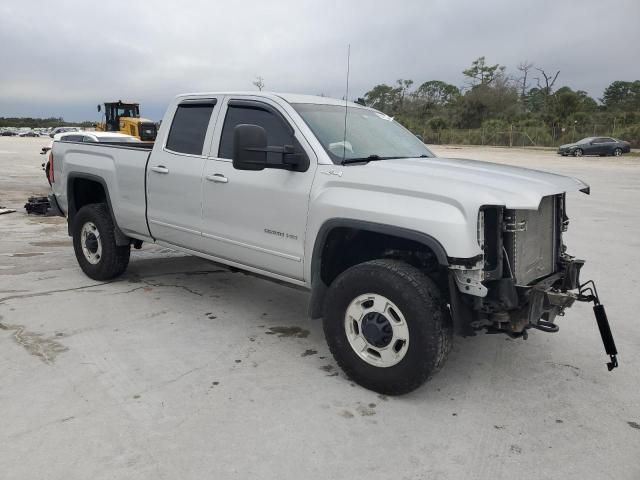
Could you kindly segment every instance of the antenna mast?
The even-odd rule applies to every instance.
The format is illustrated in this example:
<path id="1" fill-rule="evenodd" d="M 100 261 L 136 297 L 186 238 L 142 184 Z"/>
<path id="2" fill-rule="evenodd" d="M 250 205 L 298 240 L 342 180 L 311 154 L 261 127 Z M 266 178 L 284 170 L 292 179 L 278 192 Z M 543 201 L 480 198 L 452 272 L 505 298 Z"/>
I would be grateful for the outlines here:
<path id="1" fill-rule="evenodd" d="M 343 163 L 346 157 L 346 141 L 347 125 L 348 103 L 349 84 L 350 64 L 350 44 L 348 44 L 347 61 L 347 71 L 346 82 L 345 105 L 344 129 L 343 142 Z"/>

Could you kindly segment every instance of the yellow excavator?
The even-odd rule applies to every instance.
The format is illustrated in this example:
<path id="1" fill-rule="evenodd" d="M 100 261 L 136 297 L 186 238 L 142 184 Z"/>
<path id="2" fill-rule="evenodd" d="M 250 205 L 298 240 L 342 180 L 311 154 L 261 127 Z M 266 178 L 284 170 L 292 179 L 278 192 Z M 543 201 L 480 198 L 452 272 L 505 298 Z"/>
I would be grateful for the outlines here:
<path id="1" fill-rule="evenodd" d="M 95 125 L 97 131 L 107 131 L 124 133 L 138 138 L 142 141 L 154 141 L 157 134 L 157 127 L 155 123 L 150 120 L 140 117 L 140 112 L 139 103 L 133 102 L 125 102 L 120 100 L 113 102 L 104 102 L 104 116 L 103 121 Z M 99 113 L 102 106 L 98 104 L 97 108 Z"/>

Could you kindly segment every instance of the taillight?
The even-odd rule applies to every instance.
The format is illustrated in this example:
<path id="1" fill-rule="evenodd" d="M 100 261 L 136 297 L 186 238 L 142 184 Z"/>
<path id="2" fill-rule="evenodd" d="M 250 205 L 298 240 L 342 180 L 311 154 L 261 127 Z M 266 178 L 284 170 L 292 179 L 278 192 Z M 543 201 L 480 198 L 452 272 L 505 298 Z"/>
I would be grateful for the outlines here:
<path id="1" fill-rule="evenodd" d="M 48 172 L 48 179 L 51 184 L 54 183 L 54 158 L 51 150 L 50 149 L 49 154 L 49 168 L 47 174 Z"/>

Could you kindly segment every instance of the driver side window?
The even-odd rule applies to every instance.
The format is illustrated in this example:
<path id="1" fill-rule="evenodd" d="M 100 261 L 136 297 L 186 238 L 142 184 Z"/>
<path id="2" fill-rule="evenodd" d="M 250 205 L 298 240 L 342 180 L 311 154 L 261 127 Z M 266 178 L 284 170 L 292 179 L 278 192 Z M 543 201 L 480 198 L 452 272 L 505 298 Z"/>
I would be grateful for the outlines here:
<path id="1" fill-rule="evenodd" d="M 288 128 L 283 124 L 283 120 L 278 117 L 273 113 L 263 109 L 255 107 L 229 105 L 226 114 L 222 132 L 218 154 L 218 158 L 233 159 L 233 140 L 234 128 L 240 124 L 252 124 L 257 125 L 265 129 L 267 136 L 267 141 L 269 146 L 273 146 L 294 145 L 298 151 L 300 147 Z M 267 162 L 279 160 L 276 153 L 268 153 L 267 158 Z"/>

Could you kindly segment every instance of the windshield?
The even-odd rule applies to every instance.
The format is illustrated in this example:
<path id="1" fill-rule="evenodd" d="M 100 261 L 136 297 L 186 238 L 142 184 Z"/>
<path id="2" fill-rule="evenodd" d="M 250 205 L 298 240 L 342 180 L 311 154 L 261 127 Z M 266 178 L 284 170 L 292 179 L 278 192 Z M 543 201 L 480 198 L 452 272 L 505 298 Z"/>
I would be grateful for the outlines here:
<path id="1" fill-rule="evenodd" d="M 136 105 L 122 105 L 116 107 L 116 116 L 121 117 L 131 117 L 135 118 L 139 117 L 139 107 Z"/>
<path id="2" fill-rule="evenodd" d="M 587 137 L 582 139 L 575 143 L 579 144 L 583 144 L 588 143 L 594 140 L 594 137 Z"/>
<path id="3" fill-rule="evenodd" d="M 345 106 L 318 104 L 291 104 L 301 116 L 318 139 L 334 163 L 339 163 L 344 159 L 366 158 L 373 156 L 383 159 L 387 157 L 401 158 L 434 157 L 433 153 L 414 135 L 391 118 L 381 113 L 368 109 L 348 106 L 345 135 Z"/>

